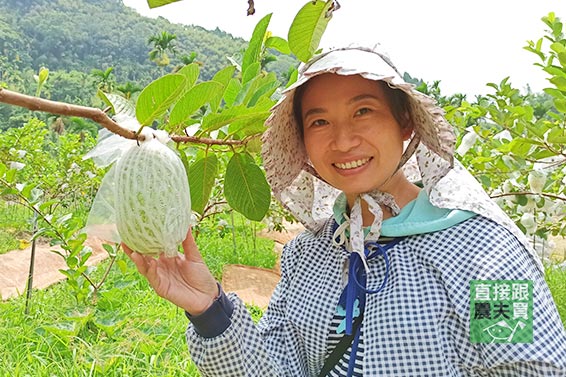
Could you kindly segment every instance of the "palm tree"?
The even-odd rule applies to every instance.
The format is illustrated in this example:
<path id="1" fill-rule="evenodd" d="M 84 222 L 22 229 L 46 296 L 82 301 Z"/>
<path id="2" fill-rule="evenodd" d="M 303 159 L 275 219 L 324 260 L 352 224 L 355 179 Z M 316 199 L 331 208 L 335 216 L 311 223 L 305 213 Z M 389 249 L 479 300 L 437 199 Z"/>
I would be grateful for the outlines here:
<path id="1" fill-rule="evenodd" d="M 148 44 L 153 44 L 153 49 L 149 53 L 149 58 L 153 61 L 158 65 L 163 67 L 168 65 L 170 61 L 167 52 L 169 52 L 175 56 L 176 51 L 176 47 L 172 42 L 178 37 L 174 34 L 168 33 L 166 30 L 158 34 L 151 36 L 148 40 Z"/>
<path id="2" fill-rule="evenodd" d="M 114 78 L 112 72 L 114 67 L 108 67 L 105 71 L 98 69 L 91 69 L 91 75 L 95 78 L 96 82 L 95 81 L 96 87 L 104 92 L 111 93 L 114 88 L 115 83 Z"/>
<path id="3" fill-rule="evenodd" d="M 191 55 L 182 55 L 180 58 L 180 64 L 174 67 L 172 71 L 173 73 L 177 72 L 185 66 L 194 63 L 200 65 L 198 66 L 202 66 L 204 64 L 201 62 L 196 60 L 198 54 L 194 51 L 189 54 Z"/>
<path id="4" fill-rule="evenodd" d="M 127 99 L 131 99 L 132 94 L 139 92 L 143 89 L 142 88 L 131 82 L 126 82 L 125 84 L 117 86 L 116 89 L 118 91 Z"/>

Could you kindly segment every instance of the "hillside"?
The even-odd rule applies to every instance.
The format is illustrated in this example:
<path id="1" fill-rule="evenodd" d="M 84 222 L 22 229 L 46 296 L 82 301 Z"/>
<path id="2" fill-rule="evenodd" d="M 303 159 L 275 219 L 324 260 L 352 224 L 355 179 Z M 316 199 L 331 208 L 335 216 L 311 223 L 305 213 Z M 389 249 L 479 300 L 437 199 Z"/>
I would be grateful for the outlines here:
<path id="1" fill-rule="evenodd" d="M 112 78 L 116 87 L 127 84 L 142 87 L 157 77 L 171 71 L 175 66 L 182 65 L 182 59 L 196 52 L 196 60 L 202 63 L 201 78 L 208 81 L 216 71 L 228 63 L 226 56 L 234 56 L 246 45 L 246 41 L 219 30 L 209 31 L 197 26 L 173 24 L 163 18 L 153 19 L 141 16 L 134 10 L 123 5 L 122 0 L 0 0 L 0 85 L 25 93 L 34 94 L 36 86 L 33 76 L 41 66 L 50 69 L 50 79 L 41 96 L 56 100 L 89 105 L 93 104 L 97 82 L 91 73 L 93 69 L 105 71 L 112 66 Z M 152 47 L 148 42 L 149 37 L 165 32 L 176 35 L 174 42 L 176 54 L 169 54 L 170 63 L 162 68 L 148 58 Z M 21 124 L 22 111 L 0 106 L 0 129 Z M 267 66 L 281 75 L 294 61 L 285 55 L 280 60 Z"/>

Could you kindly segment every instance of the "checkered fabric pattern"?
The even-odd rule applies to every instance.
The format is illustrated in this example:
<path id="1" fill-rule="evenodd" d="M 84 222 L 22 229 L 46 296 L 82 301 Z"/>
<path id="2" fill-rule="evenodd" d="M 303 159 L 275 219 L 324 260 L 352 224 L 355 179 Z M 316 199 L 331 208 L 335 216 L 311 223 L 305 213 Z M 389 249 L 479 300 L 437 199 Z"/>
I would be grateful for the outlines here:
<path id="1" fill-rule="evenodd" d="M 546 283 L 533 258 L 508 230 L 481 216 L 477 216 L 450 228 L 433 233 L 407 237 L 389 251 L 390 273 L 386 287 L 379 293 L 367 296 L 363 327 L 363 360 L 360 365 L 364 376 L 499 376 L 503 377 L 566 376 L 566 334 Z M 211 339 L 201 338 L 189 324 L 187 339 L 192 357 L 204 376 L 317 376 L 329 351 L 338 300 L 346 282 L 348 252 L 332 245 L 333 221 L 329 222 L 318 234 L 305 232 L 286 245 L 282 259 L 282 276 L 266 312 L 256 328 L 242 303 L 233 293 L 228 296 L 236 304 L 231 325 L 223 334 Z M 533 280 L 533 344 L 472 344 L 469 340 L 470 306 L 470 280 Z M 374 289 L 381 284 L 385 268 L 382 258 L 371 259 L 368 289 Z"/>

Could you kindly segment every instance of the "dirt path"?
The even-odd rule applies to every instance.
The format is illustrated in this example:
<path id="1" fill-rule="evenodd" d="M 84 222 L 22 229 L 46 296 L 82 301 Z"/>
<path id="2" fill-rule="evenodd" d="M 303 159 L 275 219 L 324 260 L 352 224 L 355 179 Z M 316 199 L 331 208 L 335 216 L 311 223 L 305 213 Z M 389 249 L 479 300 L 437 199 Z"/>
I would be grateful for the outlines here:
<path id="1" fill-rule="evenodd" d="M 265 269 L 241 265 L 228 265 L 224 267 L 222 284 L 225 292 L 236 292 L 244 302 L 266 308 L 272 292 L 280 278 L 279 261 L 274 269 Z M 31 251 L 31 246 L 23 250 L 12 251 L 0 256 L 0 266 L 2 270 L 0 277 L 0 299 L 6 300 L 24 293 L 27 283 Z M 36 247 L 36 258 L 33 282 L 33 287 L 37 289 L 43 289 L 66 278 L 58 269 L 66 269 L 65 261 L 60 257 L 49 250 L 55 249 L 47 244 L 39 243 Z M 283 245 L 303 229 L 300 225 L 289 225 L 286 231 L 280 232 L 261 232 L 259 236 L 275 240 L 275 252 L 280 255 Z M 93 254 L 87 263 L 90 265 L 98 264 L 108 256 L 99 239 L 89 238 L 85 243 L 93 249 Z M 566 259 L 566 239 L 555 239 L 556 245 L 552 259 L 558 262 Z"/>
<path id="2" fill-rule="evenodd" d="M 31 246 L 25 249 L 13 251 L 0 255 L 0 266 L 2 270 L 0 277 L 0 299 L 6 300 L 24 293 L 26 288 L 30 266 Z M 59 270 L 67 267 L 62 257 L 50 251 L 55 249 L 61 251 L 61 249 L 56 247 L 52 247 L 45 243 L 38 243 L 36 246 L 36 254 L 34 267 L 33 284 L 33 289 L 43 289 L 66 278 Z M 100 240 L 95 238 L 90 238 L 84 243 L 92 248 L 93 252 L 87 263 L 89 265 L 95 265 L 109 256 L 103 248 Z"/>
<path id="3" fill-rule="evenodd" d="M 222 284 L 226 292 L 236 292 L 245 302 L 265 308 L 275 286 L 279 279 L 279 265 L 277 264 L 273 270 L 239 265 L 228 265 L 224 268 Z M 30 266 L 31 246 L 22 250 L 16 250 L 0 255 L 0 266 L 2 270 L 0 277 L 0 299 L 5 300 L 25 293 Z M 33 281 L 33 289 L 43 289 L 66 278 L 59 270 L 67 267 L 62 258 L 50 250 L 61 250 L 60 248 L 52 247 L 45 243 L 37 243 Z M 302 227 L 293 225 L 283 232 L 261 232 L 259 236 L 275 240 L 275 250 L 279 255 L 283 244 L 292 238 L 297 232 L 301 231 Z M 103 248 L 101 240 L 91 236 L 85 244 L 93 249 L 93 253 L 86 264 L 95 265 L 109 256 Z"/>
<path id="4" fill-rule="evenodd" d="M 240 298 L 246 303 L 255 305 L 263 309 L 267 308 L 268 303 L 275 287 L 279 280 L 280 276 L 280 259 L 278 258 L 276 265 L 273 269 L 266 269 L 241 265 L 226 265 L 223 270 L 222 284 L 224 291 L 237 293 Z M 285 232 L 273 232 L 262 231 L 257 235 L 261 237 L 271 239 L 275 241 L 275 252 L 280 256 L 284 244 L 294 237 L 296 234 L 304 229 L 300 224 L 287 225 Z"/>

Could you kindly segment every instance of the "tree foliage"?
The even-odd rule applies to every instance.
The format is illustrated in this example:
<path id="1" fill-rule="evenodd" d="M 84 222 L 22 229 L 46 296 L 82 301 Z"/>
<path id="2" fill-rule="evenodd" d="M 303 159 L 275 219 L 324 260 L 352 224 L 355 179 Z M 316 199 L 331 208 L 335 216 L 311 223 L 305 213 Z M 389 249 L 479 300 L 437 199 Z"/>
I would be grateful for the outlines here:
<path id="1" fill-rule="evenodd" d="M 186 134 L 192 143 L 177 143 L 176 148 L 188 172 L 193 208 L 200 220 L 225 210 L 237 210 L 253 221 L 282 214 L 271 200 L 259 153 L 264 123 L 283 88 L 296 80 L 295 55 L 306 61 L 314 54 L 336 3 L 331 0 L 306 3 L 291 26 L 287 40 L 269 33 L 270 14 L 259 20 L 248 44 L 219 31 L 207 32 L 199 28 L 173 25 L 160 18 L 153 23 L 134 14 L 118 1 L 102 0 L 80 1 L 60 0 L 55 4 L 39 0 L 32 2 L 7 1 L 7 13 L 21 19 L 21 23 L 0 21 L 0 48 L 15 59 L 0 56 L 1 77 L 5 85 L 25 93 L 77 104 L 104 106 L 109 105 L 111 113 L 135 117 L 142 126 L 158 128 L 176 135 Z M 469 102 L 464 95 L 442 96 L 439 82 L 428 84 L 405 75 L 420 90 L 436 98 L 445 110 L 447 118 L 458 129 L 458 156 L 490 193 L 528 235 L 544 240 L 549 234 L 566 234 L 566 150 L 566 42 L 561 21 L 551 13 L 542 19 L 549 29 L 544 37 L 525 47 L 539 58 L 539 67 L 549 74 L 550 87 L 543 93 L 522 93 L 511 86 L 509 78 L 490 84 L 494 93 Z M 4 106 L 0 111 L 11 123 L 26 126 L 1 133 L 0 147 L 25 142 L 27 146 L 0 149 L 4 163 L 0 163 L 0 185 L 2 197 L 16 198 L 41 215 L 45 226 L 38 234 L 47 235 L 64 246 L 69 281 L 80 300 L 85 300 L 94 285 L 85 266 L 89 254 L 74 217 L 55 213 L 52 209 L 69 199 L 60 191 L 71 192 L 71 182 L 78 191 L 98 181 L 81 181 L 68 172 L 78 166 L 82 172 L 85 161 L 75 161 L 67 168 L 68 158 L 92 144 L 93 124 L 77 118 L 65 119 Z M 118 30 L 104 19 L 96 28 L 86 22 L 95 12 L 109 12 L 123 21 L 124 30 Z M 156 56 L 171 53 L 171 72 L 166 72 L 149 61 L 147 41 L 151 38 Z M 42 169 L 55 169 L 54 162 L 66 173 L 41 174 Z M 28 49 L 19 54 L 9 49 L 16 41 Z M 283 61 L 291 64 L 277 73 L 269 67 Z M 39 174 L 28 173 L 29 167 L 37 167 Z M 63 15 L 72 21 L 64 26 Z M 48 75 L 38 67 L 49 67 Z M 44 121 L 29 120 L 40 115 Z M 54 144 L 43 144 L 42 140 L 52 140 Z"/>
<path id="2" fill-rule="evenodd" d="M 202 219 L 224 209 L 231 208 L 256 221 L 263 219 L 272 207 L 270 191 L 259 158 L 259 136 L 264 132 L 264 123 L 277 99 L 282 85 L 275 73 L 266 71 L 267 64 L 277 60 L 274 54 L 286 54 L 301 46 L 287 44 L 287 40 L 272 35 L 267 31 L 271 14 L 258 22 L 248 46 L 241 54 L 228 55 L 223 65 L 207 79 L 206 64 L 194 60 L 201 52 L 189 54 L 182 64 L 175 67 L 174 72 L 159 76 L 144 87 L 134 100 L 131 95 L 136 85 L 116 85 L 113 77 L 118 77 L 119 67 L 110 66 L 104 69 L 90 69 L 90 75 L 80 72 L 72 78 L 79 80 L 89 80 L 98 91 L 99 101 L 110 106 L 109 111 L 117 115 L 136 118 L 143 127 L 157 127 L 171 134 L 185 133 L 195 135 L 193 144 L 178 144 L 177 148 L 196 190 L 191 193 L 195 210 Z M 72 213 L 64 214 L 53 212 L 66 198 L 48 196 L 39 186 L 58 188 L 67 195 L 71 190 L 69 184 L 62 184 L 58 180 L 47 182 L 25 174 L 24 166 L 53 166 L 45 161 L 34 161 L 28 164 L 16 162 L 9 164 L 0 163 L 0 194 L 4 198 L 14 198 L 37 214 L 43 226 L 34 236 L 46 236 L 63 247 L 64 253 L 56 252 L 64 258 L 69 268 L 63 271 L 79 302 L 94 297 L 102 282 L 95 283 L 86 264 L 91 252 L 83 245 L 87 236 L 81 233 L 81 219 Z M 30 145 L 46 138 L 71 137 L 65 130 L 77 129 L 81 151 L 89 137 L 88 123 L 72 118 L 66 121 L 58 116 L 52 122 L 51 130 L 38 120 L 33 120 L 21 128 L 11 128 L 4 134 L 9 138 L 13 133 L 32 143 L 22 150 L 11 149 L 6 153 L 25 158 L 28 147 L 42 152 L 47 147 Z M 57 77 L 58 70 L 41 69 L 38 73 L 35 94 L 53 98 L 54 89 L 47 77 Z M 171 50 L 172 34 L 160 33 L 152 43 L 163 53 Z M 76 4 L 62 0 L 57 4 L 73 10 Z M 70 151 L 60 148 L 67 157 L 77 153 L 79 146 Z M 65 58 L 70 51 L 55 51 L 58 58 Z M 65 157 L 52 157 L 48 160 L 59 164 Z M 109 253 L 114 259 L 116 249 L 106 245 Z M 111 92 L 118 87 L 126 95 L 120 96 Z M 80 171 L 81 164 L 75 163 L 70 168 Z M 65 109 L 80 109 L 76 106 L 63 105 Z M 57 174 L 45 174 L 52 180 Z M 291 82 L 297 75 L 290 73 Z M 63 178 L 71 177 L 68 170 Z"/>
<path id="3" fill-rule="evenodd" d="M 566 40 L 562 23 L 552 12 L 541 19 L 547 27 L 546 35 L 535 41 L 528 41 L 526 48 L 540 60 L 535 64 L 548 74 L 549 87 L 542 93 L 522 93 L 511 85 L 509 76 L 498 83 L 487 83 L 493 90 L 492 94 L 476 97 L 475 101 L 466 101 L 464 96 L 458 95 L 447 98 L 440 95 L 437 85 L 422 86 L 423 91 L 428 91 L 437 97 L 446 110 L 447 118 L 459 130 L 458 153 L 460 158 L 484 186 L 488 192 L 500 205 L 533 240 L 540 250 L 549 235 L 566 235 L 566 136 Z"/>
<path id="4" fill-rule="evenodd" d="M 173 24 L 162 18 L 152 19 L 140 16 L 137 12 L 123 5 L 121 1 L 111 0 L 92 0 L 24 1 L 0 0 L 0 85 L 19 92 L 33 95 L 36 87 L 33 77 L 42 66 L 48 68 L 52 75 L 42 96 L 50 99 L 90 106 L 99 106 L 100 102 L 95 97 L 97 84 L 102 83 L 105 91 L 115 90 L 129 83 L 142 88 L 169 70 L 180 69 L 197 56 L 201 67 L 200 77 L 207 81 L 222 67 L 228 63 L 227 57 L 238 56 L 245 47 L 246 42 L 218 29 L 211 31 L 195 26 Z M 22 126 L 29 118 L 21 109 L 0 107 L 0 129 Z M 281 78 L 292 64 L 297 64 L 295 59 L 285 58 L 281 62 L 268 66 Z M 96 81 L 111 68 L 112 77 L 110 88 L 105 81 Z M 138 91 L 126 91 L 130 97 Z"/>

